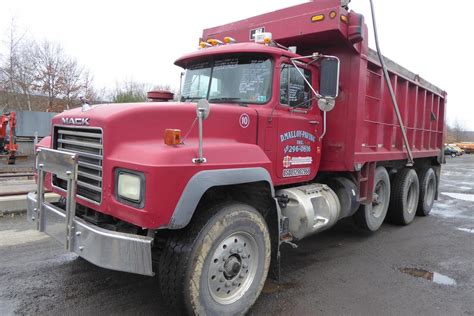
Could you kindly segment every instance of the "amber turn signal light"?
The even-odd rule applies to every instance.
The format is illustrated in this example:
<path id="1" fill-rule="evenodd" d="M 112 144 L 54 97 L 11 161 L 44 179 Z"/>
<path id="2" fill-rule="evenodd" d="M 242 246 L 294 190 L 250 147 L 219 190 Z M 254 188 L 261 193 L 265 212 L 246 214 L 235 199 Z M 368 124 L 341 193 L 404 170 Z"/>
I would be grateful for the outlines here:
<path id="1" fill-rule="evenodd" d="M 177 129 L 165 129 L 164 138 L 164 143 L 167 145 L 176 145 L 181 144 L 181 130 Z"/>

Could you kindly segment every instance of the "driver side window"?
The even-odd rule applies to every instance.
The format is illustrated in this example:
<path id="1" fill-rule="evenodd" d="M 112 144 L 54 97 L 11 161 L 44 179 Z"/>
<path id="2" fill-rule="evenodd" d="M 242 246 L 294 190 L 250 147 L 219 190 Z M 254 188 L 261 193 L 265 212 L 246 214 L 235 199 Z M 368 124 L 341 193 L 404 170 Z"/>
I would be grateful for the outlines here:
<path id="1" fill-rule="evenodd" d="M 310 108 L 312 102 L 311 89 L 305 81 L 297 69 L 292 65 L 287 64 L 283 64 L 281 68 L 280 79 L 280 103 L 291 107 L 306 108 Z M 302 68 L 298 68 L 304 75 L 307 81 L 311 83 L 311 72 L 308 70 Z"/>

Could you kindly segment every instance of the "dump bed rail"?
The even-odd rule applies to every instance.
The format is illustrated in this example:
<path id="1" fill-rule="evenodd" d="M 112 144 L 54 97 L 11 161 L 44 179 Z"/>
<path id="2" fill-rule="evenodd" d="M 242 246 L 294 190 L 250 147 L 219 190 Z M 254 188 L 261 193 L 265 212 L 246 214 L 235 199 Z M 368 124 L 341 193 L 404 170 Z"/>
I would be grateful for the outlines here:
<path id="1" fill-rule="evenodd" d="M 425 89 L 437 94 L 440 96 L 445 96 L 446 92 L 435 85 L 422 78 L 418 75 L 405 68 L 397 63 L 390 59 L 385 56 L 383 56 L 386 65 L 389 71 L 393 72 L 403 77 L 408 80 L 421 86 Z M 368 57 L 369 61 L 378 65 L 381 66 L 379 60 L 377 53 L 375 50 L 369 48 Z"/>

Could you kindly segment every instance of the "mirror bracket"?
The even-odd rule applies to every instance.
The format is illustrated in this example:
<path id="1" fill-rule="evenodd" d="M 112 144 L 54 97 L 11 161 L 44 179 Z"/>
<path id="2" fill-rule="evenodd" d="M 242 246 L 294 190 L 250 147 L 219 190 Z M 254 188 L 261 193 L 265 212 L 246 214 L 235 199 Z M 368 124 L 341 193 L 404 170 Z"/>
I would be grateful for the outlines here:
<path id="1" fill-rule="evenodd" d="M 325 96 L 315 91 L 315 90 L 311 84 L 306 78 L 303 73 L 298 66 L 296 62 L 305 62 L 308 66 L 316 62 L 321 61 L 322 58 L 326 58 L 338 61 L 337 62 L 337 71 L 336 78 L 337 84 L 339 81 L 339 70 L 340 62 L 339 58 L 335 56 L 325 55 L 320 54 L 316 52 L 310 55 L 292 58 L 290 60 L 295 68 L 296 68 L 299 74 L 304 80 L 314 94 L 318 100 L 318 106 L 323 113 L 323 132 L 319 138 L 320 142 L 325 135 L 327 130 L 327 126 L 326 122 L 327 112 L 332 110 L 335 105 L 335 100 L 338 95 L 338 88 L 336 88 L 335 95 L 329 96 Z"/>
<path id="2" fill-rule="evenodd" d="M 207 119 L 209 115 L 210 110 L 210 106 L 208 101 L 206 99 L 203 99 L 199 100 L 196 106 L 196 113 L 198 121 L 198 129 L 199 133 L 198 138 L 199 136 L 198 143 L 198 157 L 192 159 L 192 162 L 196 164 L 205 163 L 207 160 L 203 156 L 203 120 Z"/>

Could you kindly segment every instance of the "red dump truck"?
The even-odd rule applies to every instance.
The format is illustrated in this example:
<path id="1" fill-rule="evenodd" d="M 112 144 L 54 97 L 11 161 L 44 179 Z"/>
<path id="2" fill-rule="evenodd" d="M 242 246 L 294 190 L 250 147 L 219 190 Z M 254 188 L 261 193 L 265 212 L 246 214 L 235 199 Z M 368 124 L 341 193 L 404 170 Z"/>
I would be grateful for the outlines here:
<path id="1" fill-rule="evenodd" d="M 64 244 L 66 249 L 101 267 L 149 276 L 158 275 L 164 298 L 176 311 L 199 314 L 244 314 L 257 299 L 268 275 L 277 278 L 279 274 L 280 245 L 286 243 L 294 246 L 297 241 L 329 228 L 342 218 L 352 217 L 360 228 L 374 232 L 385 220 L 401 225 L 409 225 L 416 215 L 427 216 L 437 196 L 443 145 L 446 93 L 388 58 L 382 59 L 388 67 L 388 74 L 398 106 L 394 107 L 379 58 L 368 46 L 368 31 L 363 18 L 338 0 L 320 0 L 261 15 L 203 31 L 199 49 L 176 60 L 175 64 L 186 70 L 178 102 L 88 105 L 59 114 L 52 121 L 52 136 L 42 139 L 37 148 L 38 191 L 28 195 L 28 218 L 42 231 Z M 47 203 L 44 199 L 45 188 L 62 196 L 58 203 Z"/>

